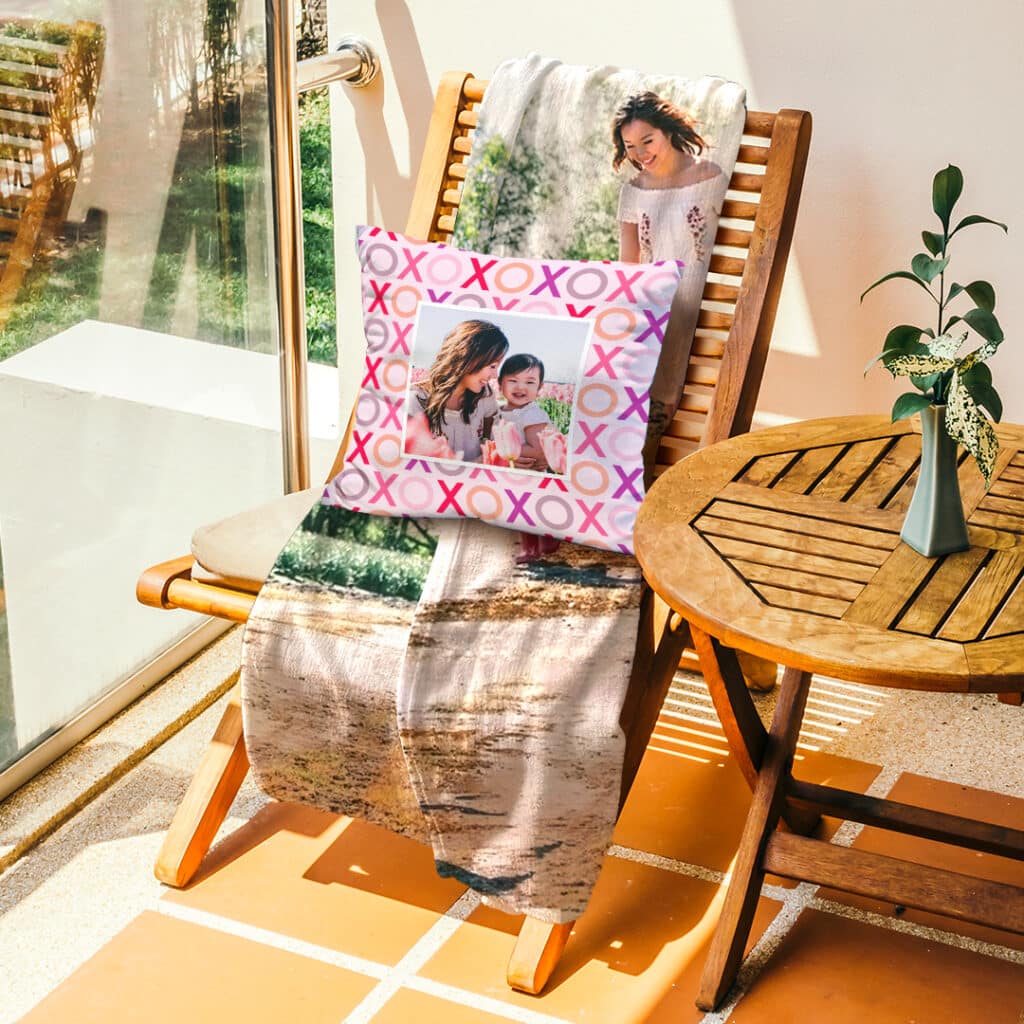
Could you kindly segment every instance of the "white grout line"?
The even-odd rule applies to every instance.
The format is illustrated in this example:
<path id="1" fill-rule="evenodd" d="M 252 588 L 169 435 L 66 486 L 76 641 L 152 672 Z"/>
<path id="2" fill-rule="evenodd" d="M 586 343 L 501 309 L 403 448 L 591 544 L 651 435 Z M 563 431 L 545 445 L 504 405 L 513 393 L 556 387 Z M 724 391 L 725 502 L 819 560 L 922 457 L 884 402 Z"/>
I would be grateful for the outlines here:
<path id="1" fill-rule="evenodd" d="M 785 894 L 782 906 L 768 927 L 746 957 L 725 1002 L 719 1010 L 707 1013 L 701 1020 L 700 1024 L 725 1024 L 806 906 L 817 887 L 807 883 L 802 883 L 795 888 L 782 890 Z"/>
<path id="2" fill-rule="evenodd" d="M 562 1019 L 471 992 L 461 988 L 417 976 L 417 972 L 426 964 L 481 902 L 477 894 L 468 889 L 445 914 L 408 952 L 386 975 L 376 987 L 345 1018 L 342 1024 L 367 1024 L 401 988 L 411 989 L 455 1003 L 525 1024 L 566 1024 Z"/>
<path id="3" fill-rule="evenodd" d="M 345 1024 L 363 1024 L 371 1019 L 402 986 L 404 982 L 411 978 L 450 937 L 480 903 L 479 897 L 468 889 L 404 956 L 394 967 L 389 969 L 381 981 L 344 1019 Z"/>
<path id="4" fill-rule="evenodd" d="M 156 910 L 164 915 L 315 960 L 368 976 L 381 979 L 391 970 L 388 966 L 251 925 L 166 900 L 158 900 Z"/>
<path id="5" fill-rule="evenodd" d="M 525 1024 L 567 1024 L 567 1018 L 561 1018 L 495 999 L 478 995 L 456 987 L 420 977 L 412 977 L 405 983 L 405 987 L 455 1003 Z"/>
<path id="6" fill-rule="evenodd" d="M 636 849 L 614 844 L 608 848 L 607 853 L 620 859 L 639 863 L 695 878 L 719 885 L 727 878 L 723 872 Z"/>
<path id="7" fill-rule="evenodd" d="M 893 766 L 883 768 L 864 792 L 867 796 L 881 798 L 886 797 L 899 777 L 902 773 L 902 769 Z M 842 823 L 833 836 L 831 842 L 836 845 L 845 846 L 850 846 L 865 827 L 862 823 L 847 820 Z"/>
<path id="8" fill-rule="evenodd" d="M 290 937 L 268 930 L 166 900 L 157 901 L 156 910 L 167 916 L 374 978 L 379 982 L 356 1008 L 344 1018 L 344 1024 L 359 1024 L 370 1021 L 394 994 L 404 987 L 524 1024 L 566 1024 L 563 1019 L 480 995 L 454 986 L 414 975 L 452 935 L 481 901 L 475 893 L 467 891 L 407 953 L 396 965 L 391 966 Z"/>

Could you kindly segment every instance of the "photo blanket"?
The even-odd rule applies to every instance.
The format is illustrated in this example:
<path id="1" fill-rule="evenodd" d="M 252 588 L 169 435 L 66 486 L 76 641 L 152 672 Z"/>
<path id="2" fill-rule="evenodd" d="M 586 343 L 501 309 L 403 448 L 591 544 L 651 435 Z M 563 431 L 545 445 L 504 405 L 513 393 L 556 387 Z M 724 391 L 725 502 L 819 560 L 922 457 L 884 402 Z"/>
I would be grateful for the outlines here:
<path id="1" fill-rule="evenodd" d="M 568 543 L 523 562 L 516 534 L 473 520 L 387 518 L 317 503 L 282 551 L 249 617 L 243 648 L 243 710 L 247 751 L 259 786 L 276 799 L 303 801 L 378 824 L 433 845 L 439 873 L 456 877 L 498 908 L 553 921 L 573 920 L 586 907 L 616 820 L 625 740 L 619 723 L 637 642 L 642 577 L 633 557 Z M 475 249 L 538 258 L 613 258 L 622 244 L 636 260 L 666 244 L 685 244 L 683 284 L 694 323 L 716 224 L 744 124 L 743 90 L 715 78 L 688 82 L 608 69 L 585 69 L 533 57 L 499 66 L 487 90 L 467 175 L 467 203 L 458 216 L 456 240 Z M 670 191 L 637 186 L 612 171 L 612 118 L 626 100 L 653 90 L 686 110 L 704 141 L 702 179 L 673 186 L 676 195 L 622 195 L 626 186 L 640 192 Z M 672 152 L 650 153 L 645 121 L 631 123 L 639 175 Z M 657 416 L 667 422 L 682 386 L 688 338 Z"/>

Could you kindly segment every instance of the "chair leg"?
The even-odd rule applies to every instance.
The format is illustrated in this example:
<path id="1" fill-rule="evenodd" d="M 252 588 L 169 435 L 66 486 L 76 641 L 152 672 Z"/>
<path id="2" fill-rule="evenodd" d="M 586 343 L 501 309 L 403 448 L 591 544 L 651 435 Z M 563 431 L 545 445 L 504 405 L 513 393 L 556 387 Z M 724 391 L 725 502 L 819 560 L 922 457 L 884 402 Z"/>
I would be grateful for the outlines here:
<path id="1" fill-rule="evenodd" d="M 176 813 L 155 864 L 155 876 L 167 885 L 177 888 L 185 886 L 192 878 L 210 847 L 249 769 L 243 738 L 240 687 L 236 686 L 231 692 L 227 706 L 203 759 Z"/>
<path id="2" fill-rule="evenodd" d="M 512 989 L 534 995 L 541 992 L 552 974 L 566 945 L 575 922 L 553 924 L 527 916 L 523 923 L 507 968 L 507 983 Z"/>
<path id="3" fill-rule="evenodd" d="M 1000 702 L 1013 706 L 1020 706 L 1024 705 L 1024 693 L 1001 693 L 998 695 Z"/>

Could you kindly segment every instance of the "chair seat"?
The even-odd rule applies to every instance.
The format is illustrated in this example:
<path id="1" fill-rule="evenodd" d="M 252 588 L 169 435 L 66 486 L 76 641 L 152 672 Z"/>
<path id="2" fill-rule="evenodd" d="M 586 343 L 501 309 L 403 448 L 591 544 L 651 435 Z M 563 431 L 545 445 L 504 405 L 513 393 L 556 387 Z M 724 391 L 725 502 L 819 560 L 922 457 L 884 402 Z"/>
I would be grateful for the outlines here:
<path id="1" fill-rule="evenodd" d="M 246 589 L 258 590 L 268 575 L 281 549 L 323 491 L 323 484 L 290 494 L 198 528 L 192 536 L 191 548 L 195 563 L 192 570 L 192 578 L 204 582 L 217 582 L 226 579 L 249 585 Z"/>

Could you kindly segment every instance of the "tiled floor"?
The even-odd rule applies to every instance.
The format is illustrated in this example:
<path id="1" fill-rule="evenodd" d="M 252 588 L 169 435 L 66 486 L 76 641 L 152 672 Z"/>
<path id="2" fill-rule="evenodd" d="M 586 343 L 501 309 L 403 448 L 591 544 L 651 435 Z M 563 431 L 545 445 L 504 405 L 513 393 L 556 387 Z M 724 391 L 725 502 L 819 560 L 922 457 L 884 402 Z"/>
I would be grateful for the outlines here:
<path id="1" fill-rule="evenodd" d="M 696 987 L 749 799 L 700 682 L 680 675 L 619 824 L 599 884 L 544 995 L 534 998 L 509 991 L 503 977 L 519 921 L 481 906 L 473 894 L 436 876 L 426 849 L 367 824 L 292 805 L 266 804 L 212 852 L 189 890 L 165 891 L 23 1017 L 26 1024 L 205 1022 L 411 1022 L 570 1021 L 627 1024 L 644 1021 L 850 1024 L 1022 1024 L 1024 1018 L 1023 938 L 770 878 L 757 911 L 747 963 L 726 1007 L 706 1016 L 693 1006 Z M 879 692 L 821 681 L 814 686 L 816 708 L 806 721 L 798 776 L 1024 827 L 1024 801 L 835 754 L 839 733 L 885 699 Z M 846 826 L 834 841 L 1024 884 L 1024 864 Z M 151 858 L 159 837 L 154 835 L 133 856 Z M 119 798 L 131 806 L 129 777 Z"/>

